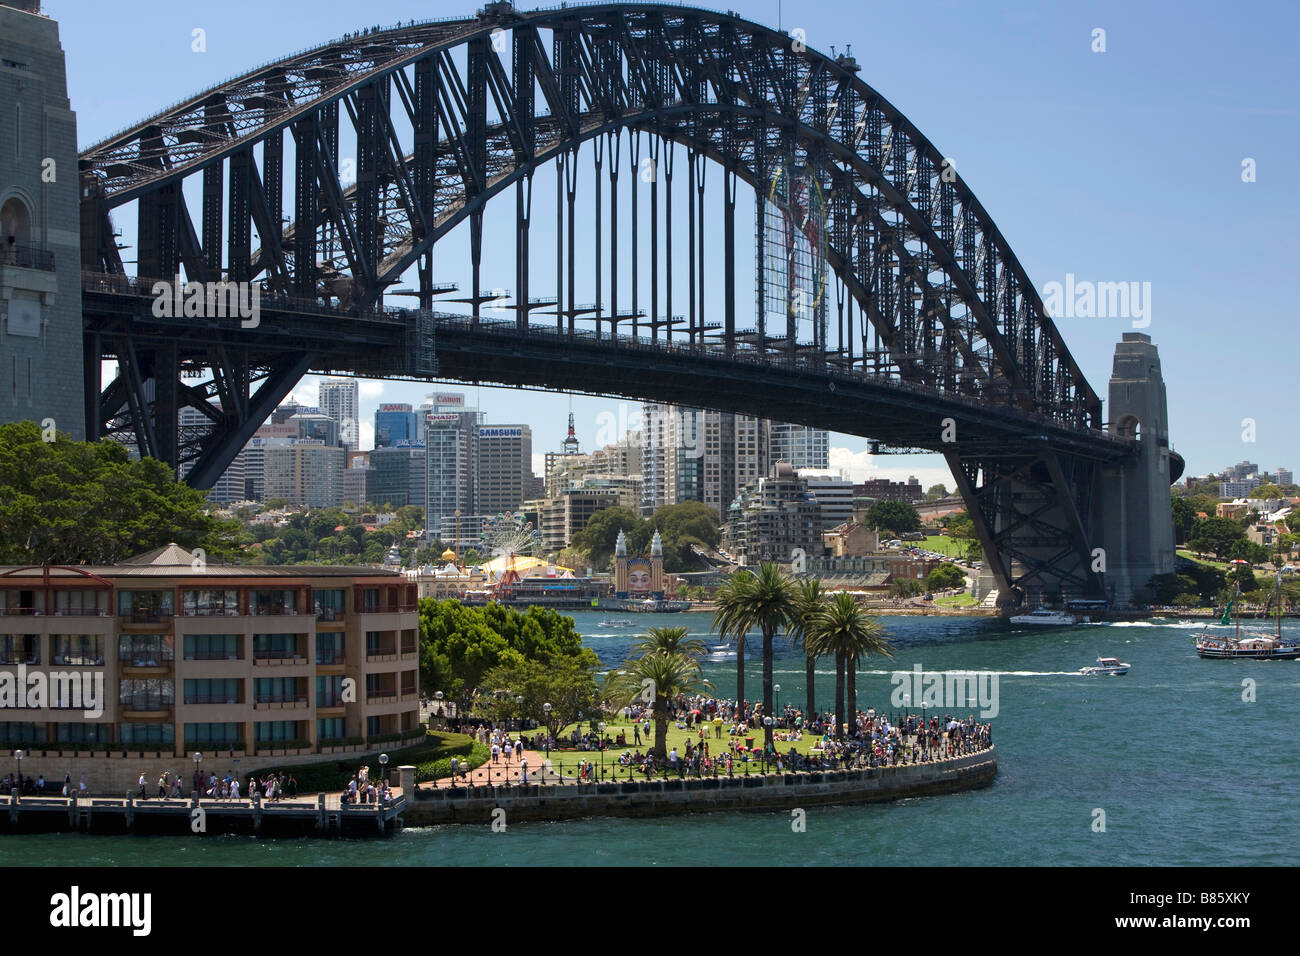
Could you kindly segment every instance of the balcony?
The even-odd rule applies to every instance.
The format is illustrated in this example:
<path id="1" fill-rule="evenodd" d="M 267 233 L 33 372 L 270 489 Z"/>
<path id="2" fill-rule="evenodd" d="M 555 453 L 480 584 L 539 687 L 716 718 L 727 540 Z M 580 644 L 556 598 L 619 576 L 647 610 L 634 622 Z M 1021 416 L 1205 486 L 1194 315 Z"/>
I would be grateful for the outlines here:
<path id="1" fill-rule="evenodd" d="M 185 705 L 240 705 L 244 703 L 238 696 L 222 695 L 189 695 L 184 700 Z"/>
<path id="2" fill-rule="evenodd" d="M 31 607 L 0 607 L 0 616 L 40 616 L 44 613 L 42 609 Z"/>
<path id="3" fill-rule="evenodd" d="M 37 249 L 27 245 L 0 245 L 0 266 L 10 266 L 49 272 L 55 271 L 54 257 L 53 252 Z"/>
<path id="4" fill-rule="evenodd" d="M 307 664 L 307 658 L 298 652 L 272 651 L 255 651 L 254 656 L 254 666 L 273 666 L 280 665 L 289 666 Z"/>
<path id="5" fill-rule="evenodd" d="M 323 623 L 342 622 L 345 620 L 345 613 L 342 609 L 334 608 L 318 608 L 316 610 L 316 620 Z"/>
<path id="6" fill-rule="evenodd" d="M 338 665 L 342 665 L 346 663 L 346 653 L 341 650 L 318 650 L 316 654 L 316 664 L 321 666 Z"/>
<path id="7" fill-rule="evenodd" d="M 170 623 L 173 617 L 172 610 L 153 610 L 139 609 L 118 614 L 123 624 L 163 624 Z"/>
<path id="8" fill-rule="evenodd" d="M 211 661 L 230 662 L 237 661 L 241 659 L 238 653 L 234 652 L 214 651 L 194 651 L 185 654 L 184 660 L 189 661 Z"/>
<path id="9" fill-rule="evenodd" d="M 260 695 L 255 698 L 254 706 L 256 710 L 279 710 L 300 709 L 308 707 L 308 701 L 305 696 L 289 695 Z"/>

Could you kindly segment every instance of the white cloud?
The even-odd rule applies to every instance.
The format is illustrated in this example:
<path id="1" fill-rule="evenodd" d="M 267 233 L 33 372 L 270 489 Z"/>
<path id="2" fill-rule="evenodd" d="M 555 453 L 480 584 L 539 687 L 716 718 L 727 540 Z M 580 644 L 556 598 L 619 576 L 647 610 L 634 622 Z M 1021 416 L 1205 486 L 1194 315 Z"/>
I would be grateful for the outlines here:
<path id="1" fill-rule="evenodd" d="M 545 453 L 533 453 L 531 456 L 531 468 L 534 475 L 541 476 L 545 475 Z"/>
<path id="2" fill-rule="evenodd" d="M 383 381 L 369 380 L 361 380 L 359 383 L 358 393 L 361 400 L 377 400 L 382 397 L 385 388 L 387 383 Z"/>
<path id="3" fill-rule="evenodd" d="M 359 450 L 366 451 L 373 450 L 374 446 L 374 427 L 372 421 L 362 419 L 359 424 Z"/>

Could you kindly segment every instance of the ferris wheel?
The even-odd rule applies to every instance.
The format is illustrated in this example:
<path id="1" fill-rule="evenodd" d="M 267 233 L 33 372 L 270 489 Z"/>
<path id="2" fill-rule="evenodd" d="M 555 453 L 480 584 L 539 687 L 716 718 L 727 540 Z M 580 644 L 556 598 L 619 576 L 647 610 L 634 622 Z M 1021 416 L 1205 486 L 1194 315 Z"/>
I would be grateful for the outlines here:
<path id="1" fill-rule="evenodd" d="M 520 512 L 503 512 L 489 518 L 485 521 L 479 550 L 482 554 L 494 557 L 513 555 L 536 556 L 542 549 L 542 539 L 539 529 Z"/>

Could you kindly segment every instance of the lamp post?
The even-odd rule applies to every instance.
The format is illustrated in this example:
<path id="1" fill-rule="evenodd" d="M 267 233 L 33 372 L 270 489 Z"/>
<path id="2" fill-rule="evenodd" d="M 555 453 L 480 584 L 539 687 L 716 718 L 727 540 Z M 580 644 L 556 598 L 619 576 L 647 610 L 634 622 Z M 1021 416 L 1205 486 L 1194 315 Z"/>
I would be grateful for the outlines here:
<path id="1" fill-rule="evenodd" d="M 768 732 L 769 740 L 772 726 L 774 722 L 771 715 L 764 716 L 764 725 Z M 765 741 L 764 756 L 763 760 L 764 766 L 764 774 L 767 770 L 767 764 L 770 747 Z"/>
<path id="2" fill-rule="evenodd" d="M 522 695 L 517 695 L 515 699 L 517 707 L 519 726 L 521 733 L 524 728 L 523 712 L 522 711 L 524 699 Z"/>
<path id="3" fill-rule="evenodd" d="M 387 765 L 389 761 L 389 757 L 387 753 L 381 753 L 378 758 L 382 770 L 384 782 L 387 786 L 388 780 L 387 769 Z"/>
<path id="4" fill-rule="evenodd" d="M 549 760 L 550 717 L 552 709 L 552 705 L 548 702 L 543 704 L 544 718 L 546 726 L 546 731 L 544 744 L 546 756 Z"/>
<path id="5" fill-rule="evenodd" d="M 199 774 L 199 769 L 203 758 L 202 753 L 197 751 L 193 753 L 192 758 L 195 768 L 195 791 L 194 795 L 197 799 L 202 794 L 202 783 Z"/>
<path id="6" fill-rule="evenodd" d="M 779 715 L 781 712 L 781 708 L 779 696 L 781 690 L 781 686 L 779 683 L 774 685 L 774 692 L 775 698 L 774 702 L 775 710 Z"/>
<path id="7" fill-rule="evenodd" d="M 598 725 L 599 740 L 598 745 L 601 757 L 601 780 L 603 781 L 605 773 L 604 757 L 605 751 L 605 735 L 606 723 L 602 720 Z"/>
<path id="8" fill-rule="evenodd" d="M 13 754 L 17 763 L 17 791 L 21 795 L 23 787 L 23 779 L 21 771 L 21 761 L 24 756 L 23 750 L 17 749 Z"/>

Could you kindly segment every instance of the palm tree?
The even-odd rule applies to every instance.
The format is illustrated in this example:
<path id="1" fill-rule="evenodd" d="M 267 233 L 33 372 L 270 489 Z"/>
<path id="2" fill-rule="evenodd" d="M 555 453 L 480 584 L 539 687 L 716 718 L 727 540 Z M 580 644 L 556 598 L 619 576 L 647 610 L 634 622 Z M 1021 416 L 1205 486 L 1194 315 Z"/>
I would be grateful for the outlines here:
<path id="1" fill-rule="evenodd" d="M 680 654 L 691 659 L 697 660 L 705 655 L 705 646 L 699 639 L 687 639 L 688 631 L 686 627 L 678 626 L 661 626 L 649 628 L 646 636 L 640 640 L 630 649 L 634 652 L 643 655 L 658 651 L 673 654 Z"/>
<path id="2" fill-rule="evenodd" d="M 715 615 L 711 630 L 725 641 L 734 640 L 737 646 L 737 656 L 736 699 L 739 706 L 745 699 L 744 685 L 745 671 L 745 639 L 753 624 L 745 612 L 747 606 L 745 597 L 752 575 L 747 572 L 734 572 L 717 590 L 715 596 Z"/>
<path id="3" fill-rule="evenodd" d="M 834 654 L 837 662 L 836 715 L 836 736 L 840 734 L 845 723 L 844 676 L 847 673 L 849 714 L 856 720 L 856 669 L 860 660 L 874 653 L 892 658 L 892 648 L 878 619 L 867 613 L 851 593 L 839 592 L 831 598 L 825 610 L 815 618 L 813 632 L 807 640 L 818 654 Z"/>
<path id="4" fill-rule="evenodd" d="M 806 716 L 810 721 L 815 713 L 815 664 L 817 657 L 812 651 L 808 643 L 816 616 L 826 608 L 827 595 L 819 579 L 809 579 L 798 583 L 789 624 L 789 632 L 795 646 L 803 645 L 806 657 Z"/>
<path id="5" fill-rule="evenodd" d="M 638 701 L 652 703 L 651 712 L 655 727 L 654 750 L 657 760 L 666 760 L 666 739 L 668 718 L 667 703 L 680 694 L 711 693 L 713 689 L 711 683 L 702 677 L 698 660 L 682 654 L 653 651 L 636 659 L 627 661 L 606 683 L 606 691 L 617 706 L 626 706 Z"/>
<path id="6" fill-rule="evenodd" d="M 774 638 L 777 631 L 791 621 L 795 587 L 794 582 L 782 572 L 776 562 L 763 562 L 756 573 L 735 589 L 731 589 L 724 595 L 720 592 L 715 627 L 719 617 L 724 617 L 733 628 L 741 628 L 740 633 L 746 632 L 752 627 L 758 627 L 763 633 L 763 712 L 765 718 L 773 713 L 773 686 Z M 770 749 L 772 741 L 772 727 L 764 723 L 765 748 Z"/>

